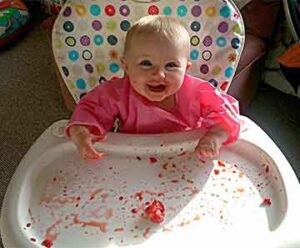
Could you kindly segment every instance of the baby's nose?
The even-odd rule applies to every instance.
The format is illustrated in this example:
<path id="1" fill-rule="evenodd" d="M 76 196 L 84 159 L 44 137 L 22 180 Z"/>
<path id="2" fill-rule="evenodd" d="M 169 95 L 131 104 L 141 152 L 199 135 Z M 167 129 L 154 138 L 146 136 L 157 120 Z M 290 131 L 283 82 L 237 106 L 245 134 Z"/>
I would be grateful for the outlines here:
<path id="1" fill-rule="evenodd" d="M 158 67 L 156 68 L 155 68 L 152 74 L 156 79 L 160 80 L 165 78 L 166 77 L 165 72 L 163 68 Z"/>

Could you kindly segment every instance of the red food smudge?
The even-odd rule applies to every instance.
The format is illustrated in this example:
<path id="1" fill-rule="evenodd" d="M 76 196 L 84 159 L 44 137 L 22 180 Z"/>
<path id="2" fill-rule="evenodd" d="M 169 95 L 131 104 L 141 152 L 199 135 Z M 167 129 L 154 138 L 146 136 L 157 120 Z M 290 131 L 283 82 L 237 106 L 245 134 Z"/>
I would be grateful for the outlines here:
<path id="1" fill-rule="evenodd" d="M 145 237 L 147 237 L 151 229 L 150 227 L 147 227 L 144 232 L 143 235 Z"/>
<path id="2" fill-rule="evenodd" d="M 197 159 L 202 163 L 206 163 L 206 161 L 200 158 Z"/>
<path id="3" fill-rule="evenodd" d="M 268 197 L 264 197 L 263 202 L 262 201 L 261 206 L 270 206 L 271 204 L 271 199 Z"/>
<path id="4" fill-rule="evenodd" d="M 156 196 L 158 194 L 156 192 L 148 191 L 150 190 L 146 190 L 145 189 L 144 194 L 148 194 L 152 196 Z"/>
<path id="5" fill-rule="evenodd" d="M 102 193 L 103 190 L 102 189 L 98 189 L 96 190 L 90 194 L 90 198 L 88 199 L 93 200 L 97 194 Z M 78 200 L 80 200 L 80 196 L 79 199 L 77 197 L 77 201 Z"/>
<path id="6" fill-rule="evenodd" d="M 159 192 L 161 193 L 158 193 L 159 198 L 160 196 L 164 196 L 166 194 L 163 192 Z"/>
<path id="7" fill-rule="evenodd" d="M 119 198 L 120 201 L 124 199 L 123 195 L 122 197 L 121 195 Z"/>
<path id="8" fill-rule="evenodd" d="M 46 239 L 40 244 L 48 248 L 52 247 L 53 243 L 51 240 L 47 239 Z"/>
<path id="9" fill-rule="evenodd" d="M 141 160 L 141 157 L 137 156 L 136 157 L 137 160 Z"/>
<path id="10" fill-rule="evenodd" d="M 149 158 L 151 163 L 156 163 L 157 162 L 157 158 L 153 157 L 151 157 Z"/>
<path id="11" fill-rule="evenodd" d="M 78 224 L 82 226 L 83 227 L 89 226 L 94 227 L 95 227 L 99 228 L 101 232 L 106 233 L 107 231 L 107 223 L 105 222 L 88 221 L 80 221 L 78 218 L 78 214 L 74 214 L 73 223 L 74 224 Z"/>
<path id="12" fill-rule="evenodd" d="M 178 156 L 183 156 L 187 153 L 185 152 L 181 152 L 183 153 L 178 154 Z"/>
<path id="13" fill-rule="evenodd" d="M 265 169 L 265 172 L 268 173 L 269 173 L 269 165 L 267 165 Z"/>
<path id="14" fill-rule="evenodd" d="M 31 238 L 29 239 L 33 242 L 36 242 L 36 239 L 35 238 Z"/>
<path id="15" fill-rule="evenodd" d="M 134 214 L 138 213 L 138 209 L 134 208 L 130 211 Z"/>
<path id="16" fill-rule="evenodd" d="M 194 182 L 194 181 L 190 179 L 186 179 L 187 182 L 193 184 Z"/>
<path id="17" fill-rule="evenodd" d="M 163 222 L 165 218 L 165 208 L 162 202 L 158 200 L 154 200 L 150 205 L 146 207 L 144 211 L 146 216 L 154 223 L 156 223 L 158 224 Z"/>
<path id="18" fill-rule="evenodd" d="M 113 209 L 109 208 L 108 208 L 105 213 L 105 218 L 108 219 L 112 217 L 113 215 Z"/>
<path id="19" fill-rule="evenodd" d="M 215 176 L 216 175 L 217 175 L 221 172 L 217 169 L 214 169 Z"/>
<path id="20" fill-rule="evenodd" d="M 165 170 L 167 170 L 168 163 L 166 163 L 162 165 L 162 168 Z"/>
<path id="21" fill-rule="evenodd" d="M 225 163 L 223 161 L 219 160 L 218 161 L 218 166 L 223 167 L 225 167 Z"/>
<path id="22" fill-rule="evenodd" d="M 120 232 L 124 231 L 124 228 L 120 228 L 122 227 L 118 228 L 116 228 L 115 227 L 114 232 Z"/>
<path id="23" fill-rule="evenodd" d="M 170 181 L 173 183 L 178 183 L 180 181 L 176 179 L 174 179 Z"/>
<path id="24" fill-rule="evenodd" d="M 159 173 L 158 177 L 161 178 L 163 178 L 163 174 L 161 173 Z"/>
<path id="25" fill-rule="evenodd" d="M 140 200 L 140 201 L 144 199 L 143 198 L 142 192 L 137 192 L 135 195 L 135 199 Z"/>

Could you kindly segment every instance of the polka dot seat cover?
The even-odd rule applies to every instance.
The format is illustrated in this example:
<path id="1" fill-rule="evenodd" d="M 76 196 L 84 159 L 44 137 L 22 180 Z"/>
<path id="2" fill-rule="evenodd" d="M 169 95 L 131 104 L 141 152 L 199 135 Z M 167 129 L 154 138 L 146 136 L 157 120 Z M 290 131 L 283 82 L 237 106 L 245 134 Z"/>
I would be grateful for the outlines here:
<path id="1" fill-rule="evenodd" d="M 190 41 L 191 45 L 190 59 L 193 64 L 189 72 L 193 76 L 209 81 L 220 90 L 226 92 L 233 78 L 243 47 L 245 38 L 243 21 L 239 11 L 232 1 L 224 0 L 133 0 L 96 0 L 92 1 L 74 0 L 65 3 L 55 23 L 53 30 L 53 48 L 55 60 L 69 91 L 76 102 L 96 85 L 114 77 L 122 77 L 123 73 L 119 59 L 122 54 L 126 32 L 134 22 L 143 16 L 161 14 L 178 18 L 189 32 L 191 37 Z"/>

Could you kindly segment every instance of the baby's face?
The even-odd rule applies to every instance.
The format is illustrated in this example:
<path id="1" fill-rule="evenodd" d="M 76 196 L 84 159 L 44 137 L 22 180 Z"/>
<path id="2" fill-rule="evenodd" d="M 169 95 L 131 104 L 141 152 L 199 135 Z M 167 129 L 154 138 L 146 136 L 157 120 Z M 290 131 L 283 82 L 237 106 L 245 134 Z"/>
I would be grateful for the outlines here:
<path id="1" fill-rule="evenodd" d="M 186 70 L 191 65 L 187 58 L 187 50 L 180 46 L 181 42 L 171 42 L 156 35 L 152 36 L 133 37 L 131 46 L 125 56 L 124 60 L 122 61 L 123 67 L 130 80 L 131 84 L 135 91 L 145 97 L 149 100 L 155 102 L 160 102 L 173 95 L 178 91 L 182 84 Z"/>

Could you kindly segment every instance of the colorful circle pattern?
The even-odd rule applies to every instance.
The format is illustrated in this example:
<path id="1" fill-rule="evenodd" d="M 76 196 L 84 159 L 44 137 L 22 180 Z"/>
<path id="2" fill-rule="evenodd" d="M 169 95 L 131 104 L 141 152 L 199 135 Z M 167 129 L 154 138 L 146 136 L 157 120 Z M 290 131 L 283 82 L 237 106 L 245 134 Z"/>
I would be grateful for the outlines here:
<path id="1" fill-rule="evenodd" d="M 190 33 L 190 41 L 191 47 L 190 60 L 194 63 L 190 71 L 193 75 L 207 80 L 220 89 L 222 82 L 230 83 L 235 71 L 240 53 L 244 43 L 244 30 L 242 26 L 242 20 L 238 18 L 230 18 L 238 11 L 226 1 L 194 1 L 168 0 L 139 5 L 130 0 L 117 1 L 101 0 L 83 3 L 79 0 L 75 0 L 66 3 L 54 28 L 57 41 L 61 42 L 62 46 L 56 47 L 55 55 L 64 77 L 73 82 L 74 88 L 72 94 L 76 101 L 94 86 L 95 82 L 102 82 L 110 78 L 123 75 L 119 61 L 122 51 L 122 47 L 126 33 L 135 21 L 142 15 L 155 15 L 162 14 L 179 18 Z M 79 63 L 82 67 L 85 74 L 80 77 L 71 69 L 73 63 Z M 60 53 L 67 53 L 67 56 L 59 56 Z M 88 29 L 82 29 L 84 25 Z M 62 62 L 59 58 L 65 58 Z"/>

